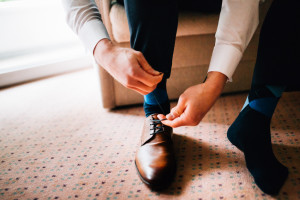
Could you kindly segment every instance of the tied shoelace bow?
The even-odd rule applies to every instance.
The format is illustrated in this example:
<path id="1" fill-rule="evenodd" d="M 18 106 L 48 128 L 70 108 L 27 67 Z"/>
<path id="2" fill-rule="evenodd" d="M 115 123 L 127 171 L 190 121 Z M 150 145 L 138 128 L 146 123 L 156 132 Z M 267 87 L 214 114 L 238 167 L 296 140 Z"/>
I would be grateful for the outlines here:
<path id="1" fill-rule="evenodd" d="M 153 130 L 153 133 L 150 134 L 153 135 L 164 131 L 165 124 L 164 126 L 161 121 L 166 120 L 168 119 L 161 119 L 163 120 L 157 119 L 150 119 L 152 123 L 149 125 L 153 125 L 153 128 L 150 128 L 150 130 Z"/>

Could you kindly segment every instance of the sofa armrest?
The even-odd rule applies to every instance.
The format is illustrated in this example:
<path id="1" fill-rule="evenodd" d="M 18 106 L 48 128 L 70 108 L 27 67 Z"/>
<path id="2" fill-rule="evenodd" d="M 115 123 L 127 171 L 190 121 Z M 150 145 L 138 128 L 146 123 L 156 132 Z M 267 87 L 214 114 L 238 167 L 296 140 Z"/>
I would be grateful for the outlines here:
<path id="1" fill-rule="evenodd" d="M 114 84 L 114 80 L 112 76 L 101 66 L 94 62 L 94 69 L 95 67 L 97 73 L 100 90 L 102 107 L 105 108 L 110 109 L 115 107 L 115 101 Z M 102 20 L 106 28 L 112 42 L 114 42 L 114 38 L 112 34 L 112 28 L 110 19 L 109 15 L 111 7 L 111 0 L 95 0 L 96 3 L 101 15 Z"/>
<path id="2" fill-rule="evenodd" d="M 103 108 L 111 109 L 115 107 L 116 107 L 115 99 L 114 80 L 112 76 L 102 67 L 95 62 L 93 64 L 97 74 L 98 80 L 98 84 L 100 92 L 101 103 Z"/>

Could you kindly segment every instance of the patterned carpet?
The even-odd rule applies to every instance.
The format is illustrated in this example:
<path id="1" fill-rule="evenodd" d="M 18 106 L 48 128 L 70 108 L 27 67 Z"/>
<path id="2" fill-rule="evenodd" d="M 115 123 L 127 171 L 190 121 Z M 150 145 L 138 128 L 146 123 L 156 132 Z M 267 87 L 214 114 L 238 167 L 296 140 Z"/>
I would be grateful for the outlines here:
<path id="1" fill-rule="evenodd" d="M 246 168 L 242 153 L 229 142 L 226 137 L 226 130 L 238 114 L 246 97 L 246 93 L 221 97 L 212 109 L 197 127 L 183 127 L 175 129 L 175 144 L 178 161 L 178 171 L 174 182 L 168 190 L 160 192 L 153 192 L 140 181 L 134 165 L 134 157 L 144 120 L 142 107 L 129 107 L 111 111 L 101 110 L 99 103 L 99 96 L 94 72 L 90 69 L 47 79 L 6 89 L 0 90 L 0 199 L 112 199 L 180 199 L 193 200 L 208 199 L 212 200 L 223 199 L 300 199 L 300 93 L 286 93 L 281 100 L 272 121 L 272 138 L 274 151 L 279 160 L 289 168 L 290 174 L 282 190 L 278 196 L 272 197 L 261 192 L 254 183 Z"/>

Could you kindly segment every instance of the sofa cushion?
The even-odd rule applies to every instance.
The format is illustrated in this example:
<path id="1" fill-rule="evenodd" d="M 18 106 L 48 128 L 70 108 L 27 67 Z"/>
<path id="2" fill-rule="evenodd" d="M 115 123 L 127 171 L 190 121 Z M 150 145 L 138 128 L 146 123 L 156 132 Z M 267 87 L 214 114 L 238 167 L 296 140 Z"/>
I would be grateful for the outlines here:
<path id="1" fill-rule="evenodd" d="M 208 13 L 203 14 L 198 12 L 179 12 L 179 20 L 178 24 L 177 37 L 180 36 L 201 35 L 204 34 L 214 34 L 216 31 L 218 22 L 219 14 L 206 14 Z M 120 4 L 115 3 L 111 8 L 110 13 L 110 18 L 112 29 L 112 39 L 119 43 L 126 42 L 130 42 L 130 37 L 129 30 L 126 13 L 124 7 Z"/>

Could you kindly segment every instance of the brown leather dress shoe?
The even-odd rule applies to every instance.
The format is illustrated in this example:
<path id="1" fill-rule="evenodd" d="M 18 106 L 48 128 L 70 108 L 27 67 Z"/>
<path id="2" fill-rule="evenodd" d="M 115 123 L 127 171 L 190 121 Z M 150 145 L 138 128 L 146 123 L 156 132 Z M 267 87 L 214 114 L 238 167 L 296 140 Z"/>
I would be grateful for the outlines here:
<path id="1" fill-rule="evenodd" d="M 138 173 L 142 181 L 153 189 L 158 190 L 163 189 L 169 186 L 173 179 L 176 171 L 176 164 L 173 146 L 172 137 L 172 128 L 168 126 L 162 124 L 160 120 L 157 118 L 157 114 L 152 114 L 146 118 L 142 134 L 141 142 L 141 146 L 136 154 L 135 162 Z"/>

